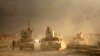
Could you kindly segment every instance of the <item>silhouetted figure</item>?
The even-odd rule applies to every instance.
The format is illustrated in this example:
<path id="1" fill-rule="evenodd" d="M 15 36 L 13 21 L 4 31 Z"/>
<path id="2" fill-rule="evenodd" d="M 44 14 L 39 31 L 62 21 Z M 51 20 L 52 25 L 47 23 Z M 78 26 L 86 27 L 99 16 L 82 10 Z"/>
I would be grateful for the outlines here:
<path id="1" fill-rule="evenodd" d="M 15 41 L 13 39 L 12 44 L 12 48 L 14 51 L 15 47 Z"/>

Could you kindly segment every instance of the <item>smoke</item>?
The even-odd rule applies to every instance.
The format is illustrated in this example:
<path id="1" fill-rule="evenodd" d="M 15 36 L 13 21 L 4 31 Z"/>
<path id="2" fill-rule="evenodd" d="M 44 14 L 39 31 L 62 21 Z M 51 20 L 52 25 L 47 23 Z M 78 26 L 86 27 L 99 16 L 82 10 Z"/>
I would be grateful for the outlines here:
<path id="1" fill-rule="evenodd" d="M 66 42 L 70 40 L 72 37 L 72 35 L 74 35 L 80 32 L 85 33 L 92 33 L 99 32 L 99 27 L 100 29 L 98 22 L 99 24 L 100 19 L 99 21 L 100 16 L 99 18 L 100 10 L 98 9 L 100 9 L 99 5 L 100 1 L 98 0 L 69 0 L 71 1 L 67 0 L 55 0 L 51 2 L 51 5 L 49 2 L 48 5 L 44 5 L 48 3 L 43 3 L 38 4 L 38 6 L 36 7 L 39 12 L 39 13 L 38 17 L 35 18 L 38 19 L 37 22 L 37 23 L 32 22 L 32 24 L 35 24 L 33 25 L 35 28 L 35 33 L 39 34 L 37 35 L 42 34 L 39 36 L 44 37 L 45 37 L 45 30 L 47 26 L 49 26 L 56 32 L 63 35 L 64 37 L 62 38 L 66 39 L 63 41 L 67 41 Z M 92 43 L 95 41 L 91 41 L 88 43 Z M 86 36 L 85 38 L 87 39 Z M 46 0 L 45 2 L 47 2 Z M 92 39 L 94 39 L 93 37 Z M 45 7 L 42 7 L 43 6 Z M 42 12 L 44 13 L 41 13 Z"/>
<path id="2" fill-rule="evenodd" d="M 99 32 L 100 32 L 100 28 L 99 24 L 100 18 L 99 20 L 100 16 L 100 1 L 98 0 L 11 0 L 7 1 L 9 0 L 3 1 L 5 0 L 0 0 L 0 18 L 3 18 L 1 19 L 0 19 L 0 23 L 1 32 L 6 33 L 4 32 L 11 33 L 20 33 L 21 28 L 22 29 L 25 29 L 27 26 L 27 19 L 28 17 L 31 21 L 30 24 L 31 22 L 31 27 L 33 30 L 33 36 L 31 36 L 35 39 L 36 38 L 40 38 L 38 39 L 45 37 L 45 35 L 46 27 L 49 26 L 56 32 L 64 36 L 65 41 L 67 41 L 72 38 L 70 36 L 74 35 L 80 32 L 86 33 Z"/>

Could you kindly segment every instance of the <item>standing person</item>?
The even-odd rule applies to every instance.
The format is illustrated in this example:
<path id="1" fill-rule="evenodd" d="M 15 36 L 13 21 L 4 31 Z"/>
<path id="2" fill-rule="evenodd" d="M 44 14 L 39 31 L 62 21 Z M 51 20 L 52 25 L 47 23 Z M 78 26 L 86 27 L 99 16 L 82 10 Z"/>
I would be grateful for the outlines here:
<path id="1" fill-rule="evenodd" d="M 15 45 L 15 41 L 13 39 L 12 44 L 12 48 L 14 51 Z"/>

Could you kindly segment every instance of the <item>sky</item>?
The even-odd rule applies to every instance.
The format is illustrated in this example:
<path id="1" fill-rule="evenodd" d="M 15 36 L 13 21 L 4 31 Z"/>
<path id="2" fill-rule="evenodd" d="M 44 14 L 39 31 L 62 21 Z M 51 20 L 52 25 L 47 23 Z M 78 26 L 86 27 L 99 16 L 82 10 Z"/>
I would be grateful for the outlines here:
<path id="1" fill-rule="evenodd" d="M 19 34 L 22 29 L 26 29 L 27 27 L 27 19 L 30 19 L 30 24 L 31 28 L 33 31 L 33 35 L 36 37 L 40 37 L 45 35 L 45 31 L 47 26 L 49 26 L 56 32 L 64 36 L 74 35 L 80 32 L 87 33 L 100 33 L 100 23 L 99 25 L 100 19 L 100 0 L 0 0 L 0 33 L 15 33 Z"/>

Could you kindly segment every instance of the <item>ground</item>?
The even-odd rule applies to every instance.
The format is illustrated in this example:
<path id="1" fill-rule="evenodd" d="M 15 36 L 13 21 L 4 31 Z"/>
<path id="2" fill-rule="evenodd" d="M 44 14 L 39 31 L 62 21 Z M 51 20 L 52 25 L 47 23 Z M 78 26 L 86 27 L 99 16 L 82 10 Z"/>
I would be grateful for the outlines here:
<path id="1" fill-rule="evenodd" d="M 3 48 L 5 49 L 1 48 L 0 49 L 0 56 L 100 56 L 100 50 L 96 51 L 84 51 L 76 49 L 69 49 L 71 50 L 67 49 L 55 51 L 54 50 L 52 51 L 41 51 L 40 49 L 38 44 L 38 46 L 36 45 L 35 44 L 35 49 L 33 50 L 28 49 L 20 50 L 18 49 L 20 48 L 15 48 L 17 49 L 13 50 L 10 48 Z M 98 52 L 99 52 L 99 53 L 98 54 Z"/>
<path id="2" fill-rule="evenodd" d="M 68 50 L 64 50 L 54 51 L 47 51 L 33 50 L 17 50 L 19 49 L 15 50 L 13 50 L 9 49 L 11 50 L 8 49 L 6 50 L 0 50 L 0 56 L 90 56 L 85 54 L 79 53 L 74 53 L 75 51 Z"/>

